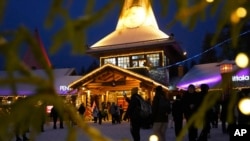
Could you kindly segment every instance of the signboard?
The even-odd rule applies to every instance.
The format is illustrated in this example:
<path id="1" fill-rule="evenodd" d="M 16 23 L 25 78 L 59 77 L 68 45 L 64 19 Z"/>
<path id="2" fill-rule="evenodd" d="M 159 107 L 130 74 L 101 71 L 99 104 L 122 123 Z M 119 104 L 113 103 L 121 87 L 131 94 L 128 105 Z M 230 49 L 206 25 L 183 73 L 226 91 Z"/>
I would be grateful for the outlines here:
<path id="1" fill-rule="evenodd" d="M 232 80 L 233 82 L 242 81 L 249 81 L 250 78 L 249 75 L 240 75 L 242 76 L 234 75 L 236 76 L 232 76 Z"/>
<path id="2" fill-rule="evenodd" d="M 64 94 L 68 92 L 69 90 L 70 92 L 70 88 L 68 86 L 64 85 L 60 85 L 59 88 L 59 92 L 60 94 Z"/>

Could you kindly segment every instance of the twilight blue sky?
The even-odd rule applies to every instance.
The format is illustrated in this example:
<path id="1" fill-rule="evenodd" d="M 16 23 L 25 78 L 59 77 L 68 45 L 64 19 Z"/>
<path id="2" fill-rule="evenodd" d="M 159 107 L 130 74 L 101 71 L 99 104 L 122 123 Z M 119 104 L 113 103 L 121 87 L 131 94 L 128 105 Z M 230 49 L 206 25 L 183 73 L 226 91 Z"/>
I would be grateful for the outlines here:
<path id="1" fill-rule="evenodd" d="M 36 28 L 38 28 L 41 38 L 47 51 L 52 42 L 51 40 L 53 35 L 58 28 L 58 25 L 62 24 L 59 19 L 53 27 L 49 29 L 45 28 L 44 23 L 45 19 L 51 3 L 51 0 L 8 0 L 3 19 L 0 25 L 0 31 L 17 29 L 19 26 L 23 25 L 27 27 L 31 32 Z M 169 29 L 165 27 L 172 19 L 175 13 L 176 9 L 174 5 L 170 4 L 168 7 L 168 14 L 164 16 L 161 13 L 161 9 L 159 1 L 155 1 L 153 5 L 154 13 L 160 29 L 167 34 L 174 33 L 176 39 L 180 44 L 183 50 L 187 51 L 189 58 L 201 52 L 201 46 L 203 41 L 204 35 L 208 32 L 215 32 L 215 23 L 213 18 L 209 18 L 205 21 L 199 21 L 195 29 L 191 30 L 178 23 Z M 87 45 L 92 45 L 93 44 L 114 30 L 116 26 L 120 10 L 117 6 L 113 11 L 109 12 L 107 16 L 100 20 L 89 28 L 87 32 Z M 63 67 L 72 67 L 77 68 L 78 72 L 82 67 L 86 67 L 93 61 L 84 55 L 72 55 L 70 46 L 65 46 L 58 51 L 56 55 L 49 55 L 51 61 L 54 67 L 62 68 Z M 72 18 L 77 18 L 83 16 L 84 6 L 85 0 L 68 0 L 71 6 L 70 11 Z M 110 0 L 97 0 L 97 8 L 102 6 Z M 0 69 L 3 69 L 3 63 L 0 64 Z"/>

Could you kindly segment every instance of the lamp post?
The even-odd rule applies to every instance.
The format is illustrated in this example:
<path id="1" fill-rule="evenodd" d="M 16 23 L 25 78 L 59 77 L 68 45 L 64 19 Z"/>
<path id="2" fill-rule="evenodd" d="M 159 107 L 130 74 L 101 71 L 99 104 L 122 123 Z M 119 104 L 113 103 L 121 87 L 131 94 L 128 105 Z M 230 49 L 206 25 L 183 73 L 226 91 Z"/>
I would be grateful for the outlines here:
<path id="1" fill-rule="evenodd" d="M 221 84 L 222 88 L 222 110 L 224 114 L 220 116 L 224 117 L 220 119 L 222 119 L 222 129 L 226 134 L 226 122 L 231 123 L 233 122 L 233 110 L 229 110 L 229 109 L 233 109 L 232 104 L 228 104 L 232 102 L 231 99 L 233 95 L 232 94 L 232 78 L 233 66 L 234 62 L 228 60 L 224 60 L 219 64 L 221 76 L 222 76 L 222 80 Z"/>
<path id="2" fill-rule="evenodd" d="M 227 60 L 225 60 L 223 61 L 219 64 L 221 76 L 222 76 L 222 86 L 223 94 L 229 94 L 231 90 L 232 86 L 232 78 L 233 66 L 234 62 Z"/>

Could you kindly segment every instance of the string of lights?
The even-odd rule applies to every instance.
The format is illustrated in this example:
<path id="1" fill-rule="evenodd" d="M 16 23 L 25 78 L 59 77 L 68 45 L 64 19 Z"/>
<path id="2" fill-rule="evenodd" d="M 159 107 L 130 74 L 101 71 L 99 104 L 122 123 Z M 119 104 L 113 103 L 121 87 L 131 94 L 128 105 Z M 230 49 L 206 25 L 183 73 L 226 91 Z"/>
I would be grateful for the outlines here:
<path id="1" fill-rule="evenodd" d="M 159 69 L 165 69 L 175 66 L 179 65 L 194 59 L 195 58 L 196 58 L 214 49 L 224 44 L 225 43 L 226 43 L 232 40 L 232 38 L 229 38 L 221 42 L 206 50 L 205 51 L 191 57 L 181 61 L 174 64 L 169 65 L 161 68 Z M 250 30 L 246 31 L 238 35 L 240 36 L 237 37 L 240 37 L 244 35 L 245 35 L 250 32 Z"/>

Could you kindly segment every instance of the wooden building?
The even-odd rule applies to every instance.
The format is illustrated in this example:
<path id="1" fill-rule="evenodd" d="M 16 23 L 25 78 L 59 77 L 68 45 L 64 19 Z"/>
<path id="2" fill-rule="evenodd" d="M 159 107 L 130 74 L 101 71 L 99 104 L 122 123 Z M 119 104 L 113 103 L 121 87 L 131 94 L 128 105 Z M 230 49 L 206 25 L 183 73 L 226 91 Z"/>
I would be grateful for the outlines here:
<path id="1" fill-rule="evenodd" d="M 88 54 L 95 57 L 100 60 L 100 67 L 79 79 L 79 80 L 73 82 L 68 86 L 73 90 L 78 89 L 82 96 L 82 100 L 89 104 L 89 107 L 93 102 L 93 100 L 90 101 L 90 96 L 94 96 L 98 97 L 96 101 L 100 107 L 100 102 L 114 102 L 120 105 L 120 104 L 124 106 L 124 102 L 123 93 L 130 95 L 131 88 L 138 87 L 142 96 L 146 99 L 152 99 L 154 92 L 154 88 L 159 85 L 163 87 L 165 91 L 168 91 L 168 87 L 171 72 L 177 72 L 177 68 L 172 68 L 168 69 L 164 66 L 175 63 L 184 59 L 185 57 L 180 47 L 173 37 L 166 34 L 159 29 L 149 0 L 125 0 L 117 25 L 114 31 L 88 48 L 87 53 Z"/>

